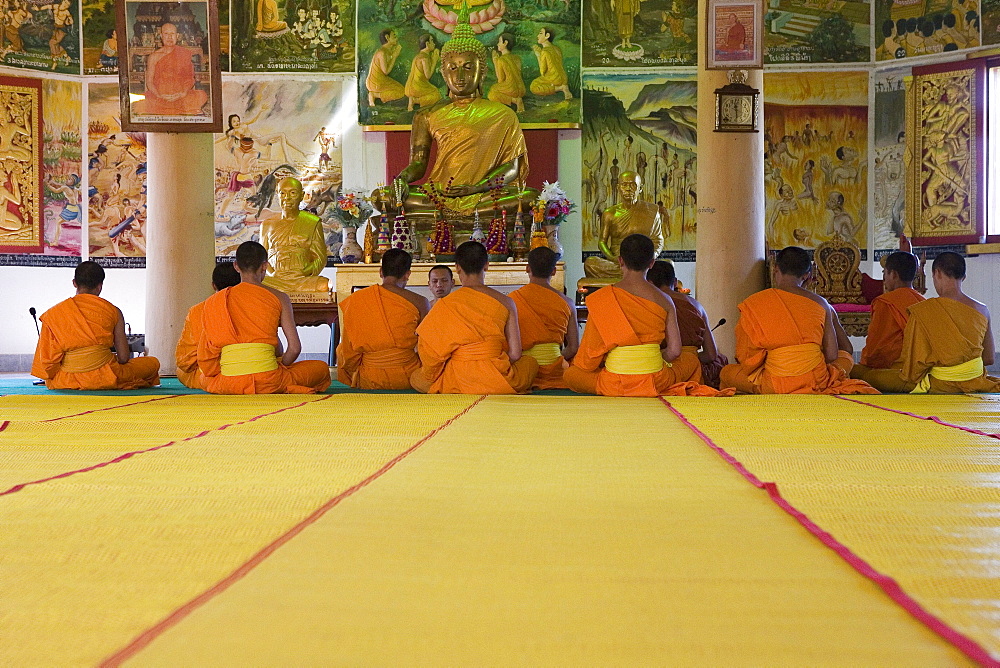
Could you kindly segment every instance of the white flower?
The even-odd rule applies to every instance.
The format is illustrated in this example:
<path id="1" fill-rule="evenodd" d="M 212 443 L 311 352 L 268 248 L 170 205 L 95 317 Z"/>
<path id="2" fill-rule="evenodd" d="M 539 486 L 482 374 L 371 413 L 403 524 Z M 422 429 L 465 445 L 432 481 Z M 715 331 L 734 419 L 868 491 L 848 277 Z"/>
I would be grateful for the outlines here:
<path id="1" fill-rule="evenodd" d="M 543 181 L 543 188 L 538 198 L 547 202 L 557 200 L 568 199 L 566 193 L 561 188 L 558 181 L 551 183 L 547 181 Z"/>

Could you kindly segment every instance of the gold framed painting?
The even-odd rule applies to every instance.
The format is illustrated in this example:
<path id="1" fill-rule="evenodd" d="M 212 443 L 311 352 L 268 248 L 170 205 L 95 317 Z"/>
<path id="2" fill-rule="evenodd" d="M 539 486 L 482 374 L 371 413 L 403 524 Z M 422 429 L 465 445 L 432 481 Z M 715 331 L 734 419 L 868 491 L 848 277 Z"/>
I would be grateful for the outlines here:
<path id="1" fill-rule="evenodd" d="M 172 2 L 149 0 L 126 0 L 116 3 L 119 40 L 119 71 L 123 130 L 143 132 L 218 132 L 222 131 L 221 78 L 219 64 L 219 46 L 217 0 L 183 0 Z"/>
<path id="2" fill-rule="evenodd" d="M 0 154 L 0 253 L 42 253 L 44 220 L 41 214 L 42 191 L 41 176 L 42 138 L 42 80 L 0 76 L 0 112 L 3 121 L 0 125 L 0 137 L 3 141 Z"/>

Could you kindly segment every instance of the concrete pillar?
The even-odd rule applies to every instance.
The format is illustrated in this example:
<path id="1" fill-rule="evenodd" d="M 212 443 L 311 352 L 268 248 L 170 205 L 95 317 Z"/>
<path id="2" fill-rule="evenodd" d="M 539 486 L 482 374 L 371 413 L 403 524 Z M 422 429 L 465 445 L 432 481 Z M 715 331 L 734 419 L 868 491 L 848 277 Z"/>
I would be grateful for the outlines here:
<path id="1" fill-rule="evenodd" d="M 215 265 L 213 135 L 208 133 L 147 133 L 147 190 L 146 344 L 151 354 L 160 360 L 162 374 L 173 374 L 175 370 L 174 354 L 188 308 L 211 295 L 211 274 Z"/>
<path id="2" fill-rule="evenodd" d="M 757 133 L 714 133 L 716 100 L 714 91 L 728 83 L 727 72 L 723 70 L 705 70 L 704 65 L 707 37 L 707 10 L 705 0 L 699 0 L 699 31 L 697 161 L 698 169 L 697 254 L 695 295 L 704 306 L 713 325 L 722 317 L 728 322 L 714 332 L 719 350 L 732 359 L 735 348 L 735 326 L 738 319 L 737 305 L 745 298 L 763 287 L 765 247 L 764 228 L 765 206 L 763 183 L 763 76 L 761 70 L 750 70 L 747 84 L 761 91 Z"/>

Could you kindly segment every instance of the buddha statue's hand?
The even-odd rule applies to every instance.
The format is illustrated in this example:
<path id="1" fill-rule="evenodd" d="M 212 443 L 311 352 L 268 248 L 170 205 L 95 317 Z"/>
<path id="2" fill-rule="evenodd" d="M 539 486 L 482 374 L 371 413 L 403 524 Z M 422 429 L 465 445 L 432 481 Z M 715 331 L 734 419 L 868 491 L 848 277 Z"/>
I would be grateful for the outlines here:
<path id="1" fill-rule="evenodd" d="M 392 209 L 398 209 L 406 199 L 409 193 L 409 182 L 401 175 L 395 178 L 385 190 L 386 200 Z"/>
<path id="2" fill-rule="evenodd" d="M 444 191 L 445 195 L 449 197 L 461 197 L 482 192 L 484 192 L 484 188 L 482 186 L 470 185 L 452 185 L 447 187 Z"/>

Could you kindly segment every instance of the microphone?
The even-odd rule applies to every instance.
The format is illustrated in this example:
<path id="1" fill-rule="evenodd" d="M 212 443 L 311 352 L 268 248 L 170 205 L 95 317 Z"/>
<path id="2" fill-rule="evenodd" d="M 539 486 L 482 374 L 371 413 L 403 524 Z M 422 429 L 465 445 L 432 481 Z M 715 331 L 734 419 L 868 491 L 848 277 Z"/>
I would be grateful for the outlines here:
<path id="1" fill-rule="evenodd" d="M 38 321 L 36 314 L 37 312 L 34 307 L 29 307 L 28 310 L 34 321 L 36 328 L 36 335 L 40 335 L 40 331 Z"/>
<path id="2" fill-rule="evenodd" d="M 717 324 L 713 327 L 712 327 L 710 331 L 713 331 L 719 327 L 725 324 L 727 321 L 725 318 L 721 318 Z"/>

